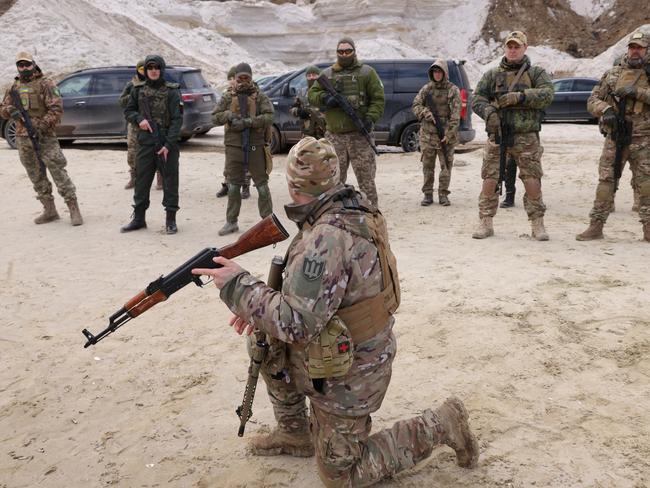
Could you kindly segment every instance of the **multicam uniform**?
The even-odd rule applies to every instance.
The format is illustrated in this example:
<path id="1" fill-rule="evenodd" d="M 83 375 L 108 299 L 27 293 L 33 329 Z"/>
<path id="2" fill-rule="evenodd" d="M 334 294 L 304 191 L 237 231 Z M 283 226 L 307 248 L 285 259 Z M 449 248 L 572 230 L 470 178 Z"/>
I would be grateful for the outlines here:
<path id="1" fill-rule="evenodd" d="M 322 112 L 316 107 L 310 104 L 305 92 L 302 95 L 296 98 L 295 106 L 290 109 L 291 115 L 300 118 L 302 127 L 301 128 L 301 137 L 310 136 L 319 139 L 324 137 L 326 130 L 326 121 Z"/>
<path id="2" fill-rule="evenodd" d="M 127 160 L 132 176 L 135 177 L 136 166 L 137 142 L 138 128 L 137 124 L 129 123 L 127 125 Z M 131 91 L 135 87 L 142 86 L 146 83 L 136 75 L 133 79 L 126 84 L 119 98 L 119 103 L 122 108 L 126 108 Z"/>
<path id="3" fill-rule="evenodd" d="M 550 78 L 543 68 L 530 65 L 529 57 L 525 56 L 519 64 L 509 63 L 504 56 L 499 66 L 488 71 L 480 80 L 474 93 L 472 105 L 474 112 L 486 121 L 493 112 L 497 111 L 496 102 L 500 96 L 512 91 L 523 93 L 525 97 L 524 101 L 516 105 L 501 110 L 511 112 L 513 122 L 514 136 L 514 145 L 507 150 L 507 157 L 515 160 L 519 169 L 519 176 L 522 181 L 529 179 L 539 180 L 543 175 L 541 160 L 544 148 L 540 145 L 539 134 L 544 109 L 553 101 L 554 91 Z M 496 129 L 488 128 L 488 139 L 483 158 L 482 179 L 499 180 L 499 161 L 500 149 L 496 139 Z M 495 192 L 490 195 L 481 194 L 479 198 L 479 217 L 493 217 L 497 211 L 499 194 Z M 535 201 L 525 194 L 524 198 L 524 206 L 531 221 L 544 216 L 545 208 L 541 194 Z M 523 65 L 527 65 L 514 87 L 509 88 Z"/>
<path id="4" fill-rule="evenodd" d="M 24 108 L 26 109 L 39 136 L 42 161 L 50 172 L 59 193 L 67 203 L 76 201 L 76 189 L 66 170 L 67 161 L 61 150 L 55 132 L 55 128 L 60 122 L 63 112 L 63 102 L 58 89 L 55 83 L 41 74 L 40 70 L 36 70 L 29 81 L 24 81 L 17 76 L 12 88 L 18 91 Z M 24 166 L 39 200 L 44 203 L 53 201 L 52 186 L 47 176 L 45 169 L 40 167 L 26 128 L 21 120 L 16 120 L 16 142 L 21 162 Z M 0 117 L 9 119 L 14 108 L 9 89 L 5 94 L 0 110 Z"/>
<path id="5" fill-rule="evenodd" d="M 632 122 L 632 142 L 624 153 L 622 164 L 628 161 L 633 175 L 632 179 L 633 185 L 639 194 L 639 217 L 643 224 L 650 222 L 650 77 L 643 66 L 635 68 L 629 65 L 626 55 L 619 65 L 607 71 L 601 78 L 599 84 L 595 86 L 588 101 L 588 111 L 596 117 L 601 117 L 608 108 L 618 111 L 614 94 L 617 89 L 627 86 L 635 86 L 637 90 L 636 99 L 627 99 L 625 117 Z M 615 142 L 611 137 L 611 129 L 605 126 L 601 127 L 607 134 L 599 162 L 599 179 L 594 204 L 590 214 L 590 219 L 604 223 L 608 218 L 613 203 L 614 187 L 614 176 Z"/>
<path id="6" fill-rule="evenodd" d="M 340 162 L 341 182 L 346 183 L 348 167 L 351 164 L 361 190 L 376 207 L 378 200 L 375 182 L 376 166 L 375 154 L 368 142 L 360 133 L 352 121 L 339 107 L 329 109 L 323 104 L 328 92 L 315 81 L 308 93 L 309 103 L 325 111 L 327 129 L 326 137 L 334 146 Z M 361 120 L 368 120 L 375 124 L 384 113 L 385 100 L 383 84 L 373 68 L 356 60 L 350 67 L 342 67 L 338 62 L 322 72 L 327 77 L 338 92 L 345 96 L 356 110 Z"/>
<path id="7" fill-rule="evenodd" d="M 440 177 L 438 191 L 440 196 L 448 196 L 455 147 L 458 141 L 458 132 L 460 121 L 461 101 L 459 89 L 448 80 L 448 69 L 446 61 L 436 61 L 429 69 L 428 74 L 431 81 L 421 88 L 413 101 L 412 108 L 415 115 L 420 121 L 419 141 L 422 154 L 421 159 L 423 166 L 424 180 L 422 191 L 425 195 L 432 195 L 435 178 L 435 167 L 436 157 L 440 157 Z M 446 154 L 442 149 L 435 124 L 432 120 L 432 108 L 439 117 L 445 131 L 446 140 Z M 439 82 L 434 81 L 433 74 L 434 67 L 439 67 L 446 76 Z"/>

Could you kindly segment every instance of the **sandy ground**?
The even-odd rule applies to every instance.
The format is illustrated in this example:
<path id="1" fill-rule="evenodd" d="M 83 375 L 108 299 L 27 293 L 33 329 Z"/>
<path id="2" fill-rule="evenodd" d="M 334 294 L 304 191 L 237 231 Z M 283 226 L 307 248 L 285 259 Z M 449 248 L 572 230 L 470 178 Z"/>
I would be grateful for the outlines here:
<path id="1" fill-rule="evenodd" d="M 399 347 L 393 379 L 382 409 L 373 418 L 378 430 L 456 394 L 466 402 L 481 445 L 480 467 L 470 472 L 455 466 L 452 450 L 442 447 L 417 468 L 381 485 L 405 487 L 581 487 L 642 488 L 650 485 L 650 306 L 648 302 L 650 245 L 641 241 L 641 226 L 630 210 L 632 198 L 627 169 L 603 242 L 579 243 L 573 237 L 586 226 L 596 180 L 596 166 L 602 140 L 595 125 L 544 125 L 544 188 L 550 242 L 533 242 L 520 197 L 514 209 L 500 210 L 495 220 L 496 237 L 481 242 L 470 238 L 477 216 L 481 151 L 459 154 L 452 181 L 452 207 L 420 207 L 421 171 L 417 154 L 390 153 L 380 156 L 377 182 L 399 264 L 403 301 L 395 325 Z M 118 228 L 129 220 L 131 193 L 122 189 L 127 178 L 124 144 L 76 144 L 65 150 L 86 223 L 73 229 L 60 198 L 56 198 L 62 220 L 38 227 L 31 222 L 40 209 L 15 151 L 0 148 L 0 207 L 4 211 L 0 241 L 0 357 L 0 487 L 192 487 L 320 487 L 313 460 L 251 457 L 246 451 L 246 439 L 274 420 L 264 389 L 260 387 L 245 439 L 238 438 L 235 409 L 241 400 L 248 363 L 243 340 L 226 326 L 229 313 L 214 288 L 187 287 L 91 348 L 85 350 L 81 329 L 102 330 L 110 315 L 157 276 L 170 271 L 204 247 L 225 245 L 230 239 L 216 235 L 224 219 L 225 201 L 215 199 L 224 157 L 216 136 L 190 142 L 182 153 L 180 231 L 176 236 L 164 235 L 160 192 L 154 192 L 146 230 L 122 236 Z M 284 252 L 288 242 L 244 256 L 238 262 L 264 278 L 272 255 Z M 270 182 L 277 212 L 293 234 L 281 207 L 287 202 L 283 157 L 278 157 Z M 243 205 L 241 228 L 257 221 L 255 195 Z"/>

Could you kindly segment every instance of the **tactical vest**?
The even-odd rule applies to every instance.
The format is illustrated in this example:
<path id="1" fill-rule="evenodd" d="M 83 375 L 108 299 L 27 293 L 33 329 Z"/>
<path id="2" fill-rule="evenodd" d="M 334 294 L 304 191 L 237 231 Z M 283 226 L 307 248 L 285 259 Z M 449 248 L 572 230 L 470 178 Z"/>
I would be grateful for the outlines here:
<path id="1" fill-rule="evenodd" d="M 151 112 L 151 116 L 158 126 L 163 129 L 167 129 L 169 126 L 171 121 L 168 106 L 168 102 L 170 86 L 166 83 L 161 88 L 154 88 L 146 84 L 140 87 L 134 87 L 134 89 L 138 89 L 138 105 L 140 114 L 145 114 L 144 103 L 144 98 L 147 97 L 149 106 Z"/>
<path id="2" fill-rule="evenodd" d="M 646 89 L 650 87 L 646 73 L 644 69 L 634 69 L 625 67 L 622 68 L 614 89 L 618 89 L 627 86 L 634 86 L 638 88 Z M 650 106 L 639 100 L 628 99 L 626 102 L 626 115 L 639 114 L 650 111 Z"/>
<path id="3" fill-rule="evenodd" d="M 370 66 L 363 64 L 361 67 L 350 72 L 346 70 L 342 71 L 335 71 L 330 67 L 324 70 L 323 73 L 329 79 L 336 90 L 347 98 L 354 109 L 357 110 L 367 107 L 368 102 L 365 91 L 359 82 L 359 76 L 370 76 L 371 70 Z"/>
<path id="4" fill-rule="evenodd" d="M 20 97 L 23 106 L 30 116 L 31 117 L 43 117 L 47 112 L 41 91 L 42 87 L 39 79 L 34 79 L 28 82 L 17 80 L 15 84 L 16 89 Z"/>
<path id="5" fill-rule="evenodd" d="M 530 77 L 528 69 L 526 69 L 520 78 L 511 90 L 509 88 L 517 76 L 518 70 L 510 71 L 500 71 L 495 74 L 495 86 L 494 91 L 497 98 L 501 95 L 509 92 L 510 91 L 517 91 L 522 92 L 526 89 L 532 88 L 532 80 Z M 524 107 L 508 107 L 515 109 Z"/>
<path id="6" fill-rule="evenodd" d="M 450 106 L 449 108 L 450 91 L 449 87 L 440 88 L 433 85 L 430 92 L 427 95 L 425 99 L 426 104 L 431 111 L 436 113 L 441 118 L 447 120 L 450 116 Z"/>

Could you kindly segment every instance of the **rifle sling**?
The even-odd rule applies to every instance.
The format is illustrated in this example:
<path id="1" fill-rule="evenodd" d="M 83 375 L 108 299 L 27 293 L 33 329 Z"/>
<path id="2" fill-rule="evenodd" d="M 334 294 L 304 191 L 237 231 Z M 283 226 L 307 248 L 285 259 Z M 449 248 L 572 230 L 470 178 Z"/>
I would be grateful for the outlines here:
<path id="1" fill-rule="evenodd" d="M 526 62 L 522 64 L 515 77 L 512 81 L 508 88 L 508 92 L 512 92 L 517 84 L 521 78 L 524 72 L 529 68 L 529 64 Z"/>

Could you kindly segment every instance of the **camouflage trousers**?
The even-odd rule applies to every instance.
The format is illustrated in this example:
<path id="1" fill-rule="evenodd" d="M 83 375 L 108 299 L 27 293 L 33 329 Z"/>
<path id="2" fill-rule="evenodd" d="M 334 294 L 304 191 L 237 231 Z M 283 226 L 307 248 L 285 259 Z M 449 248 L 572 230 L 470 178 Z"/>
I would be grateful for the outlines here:
<path id="1" fill-rule="evenodd" d="M 454 157 L 454 145 L 447 145 L 447 150 L 446 155 L 442 150 L 442 148 L 430 146 L 424 147 L 422 149 L 421 161 L 423 165 L 423 172 L 424 180 L 422 190 L 423 194 L 432 194 L 435 181 L 435 167 L 436 159 L 438 159 L 440 168 L 438 188 L 438 194 L 441 196 L 449 195 L 449 189 Z"/>
<path id="2" fill-rule="evenodd" d="M 378 197 L 375 183 L 376 167 L 376 159 L 375 154 L 371 147 L 363 136 L 357 132 L 339 133 L 333 133 L 329 131 L 324 135 L 333 145 L 339 159 L 340 169 L 340 182 L 345 183 L 347 179 L 347 174 L 349 166 L 351 165 L 357 180 L 359 188 L 376 207 L 378 204 Z"/>
<path id="3" fill-rule="evenodd" d="M 135 174 L 136 161 L 136 157 L 138 148 L 138 143 L 137 139 L 138 129 L 129 123 L 127 126 L 127 162 L 131 172 Z"/>
<path id="4" fill-rule="evenodd" d="M 425 410 L 422 415 L 398 422 L 391 427 L 370 435 L 372 424 L 371 415 L 344 416 L 335 414 L 325 408 L 331 401 L 326 390 L 324 395 L 314 391 L 307 377 L 304 356 L 289 352 L 287 356 L 289 380 L 272 378 L 263 366 L 261 373 L 266 385 L 279 430 L 289 433 L 303 433 L 309 428 L 315 445 L 316 457 L 320 478 L 327 487 L 353 487 L 368 486 L 413 466 L 430 455 L 434 447 L 440 443 L 441 431 L 435 414 L 430 410 Z M 310 397 L 310 418 L 307 414 L 306 397 Z"/>
<path id="5" fill-rule="evenodd" d="M 639 195 L 639 216 L 642 223 L 650 222 L 650 136 L 640 137 L 633 137 L 631 144 L 624 150 L 623 161 L 629 163 L 632 174 L 632 185 Z M 597 186 L 593 207 L 589 215 L 591 220 L 606 222 L 612 208 L 615 184 L 613 163 L 615 158 L 615 142 L 608 137 L 605 141 L 599 162 L 599 182 Z"/>
<path id="6" fill-rule="evenodd" d="M 41 136 L 40 139 L 42 161 L 50 173 L 59 193 L 66 202 L 76 199 L 76 189 L 66 170 L 67 161 L 60 148 L 58 140 L 55 136 Z M 41 168 L 30 140 L 27 136 L 17 136 L 16 140 L 20 161 L 24 166 L 39 200 L 53 200 L 52 187 L 45 170 Z"/>
<path id="7" fill-rule="evenodd" d="M 524 182 L 529 179 L 541 180 L 543 174 L 541 162 L 541 158 L 544 148 L 540 145 L 538 133 L 532 132 L 515 135 L 513 147 L 508 148 L 506 157 L 514 159 L 519 169 L 519 178 Z M 489 179 L 498 181 L 499 176 L 500 149 L 492 134 L 488 140 L 484 150 L 483 162 L 481 174 L 483 180 Z M 489 196 L 482 193 L 479 196 L 479 217 L 495 217 L 499 201 L 499 194 L 495 192 Z M 540 192 L 539 199 L 533 200 L 525 194 L 523 198 L 524 207 L 530 220 L 544 216 L 546 208 Z"/>

